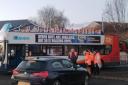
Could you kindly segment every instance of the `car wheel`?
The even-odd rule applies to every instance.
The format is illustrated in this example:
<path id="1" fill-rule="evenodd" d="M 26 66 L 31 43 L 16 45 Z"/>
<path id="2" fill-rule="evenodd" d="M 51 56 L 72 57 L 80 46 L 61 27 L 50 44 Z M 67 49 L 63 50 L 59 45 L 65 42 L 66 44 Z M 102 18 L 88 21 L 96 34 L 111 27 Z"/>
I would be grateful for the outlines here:
<path id="1" fill-rule="evenodd" d="M 89 76 L 86 76 L 85 78 L 84 85 L 88 85 L 89 81 Z"/>
<path id="2" fill-rule="evenodd" d="M 53 85 L 61 85 L 61 82 L 59 80 L 55 80 L 53 83 Z"/>

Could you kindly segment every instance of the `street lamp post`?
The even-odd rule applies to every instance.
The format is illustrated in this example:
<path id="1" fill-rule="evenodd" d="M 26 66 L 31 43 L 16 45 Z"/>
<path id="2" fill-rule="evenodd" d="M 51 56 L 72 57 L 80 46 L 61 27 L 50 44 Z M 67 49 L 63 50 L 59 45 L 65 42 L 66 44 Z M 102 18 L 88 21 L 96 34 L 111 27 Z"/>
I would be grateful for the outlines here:
<path id="1" fill-rule="evenodd" d="M 102 32 L 104 35 L 104 25 L 103 14 L 102 15 Z"/>

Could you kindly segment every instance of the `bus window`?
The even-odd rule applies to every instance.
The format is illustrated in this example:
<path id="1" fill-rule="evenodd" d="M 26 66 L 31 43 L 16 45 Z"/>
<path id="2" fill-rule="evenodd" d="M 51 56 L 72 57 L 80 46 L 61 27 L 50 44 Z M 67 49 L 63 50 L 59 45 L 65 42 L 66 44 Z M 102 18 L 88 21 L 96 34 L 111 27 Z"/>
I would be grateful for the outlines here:
<path id="1" fill-rule="evenodd" d="M 102 47 L 101 45 L 100 52 L 102 55 L 106 55 L 110 54 L 112 50 L 112 46 L 110 45 L 103 45 Z"/>
<path id="2" fill-rule="evenodd" d="M 84 45 L 80 45 L 79 48 L 79 55 L 84 55 L 84 51 L 90 48 L 88 47 L 90 46 Z"/>
<path id="3" fill-rule="evenodd" d="M 51 45 L 47 46 L 48 45 L 29 45 L 29 52 L 31 52 L 31 56 L 44 56 L 51 55 L 58 56 L 62 56 L 63 53 L 62 48 L 64 46 L 60 46 L 54 45 L 55 46 Z"/>
<path id="4" fill-rule="evenodd" d="M 78 48 L 79 49 L 77 45 L 66 45 L 65 48 L 65 54 L 64 52 L 65 56 L 68 56 L 69 53 L 72 48 L 73 48 L 78 52 Z M 78 54 L 79 54 L 80 53 L 78 53 Z"/>
<path id="5" fill-rule="evenodd" d="M 49 46 L 48 45 L 47 50 L 48 55 L 61 56 L 62 56 L 63 52 L 62 50 L 62 46 Z"/>
<path id="6" fill-rule="evenodd" d="M 28 51 L 29 53 L 28 54 L 32 56 L 39 56 L 43 53 L 42 50 L 42 46 L 40 45 L 29 45 L 28 47 Z"/>
<path id="7" fill-rule="evenodd" d="M 83 52 L 88 49 L 92 51 L 98 50 L 102 55 L 105 55 L 110 54 L 111 50 L 112 52 L 112 46 L 110 45 L 80 45 L 79 48 L 79 55 L 83 55 Z"/>
<path id="8" fill-rule="evenodd" d="M 102 55 L 106 55 L 110 53 L 112 50 L 112 46 L 110 45 L 29 45 L 29 49 L 27 49 L 31 52 L 31 56 L 44 56 L 48 55 L 61 56 L 68 56 L 69 53 L 72 48 L 74 48 L 78 53 L 78 55 L 83 55 L 83 53 L 85 50 L 90 49 L 92 51 L 98 50 Z M 46 54 L 43 53 L 44 51 L 45 53 Z"/>
<path id="9" fill-rule="evenodd" d="M 120 49 L 120 51 L 125 51 L 126 53 L 127 49 L 127 43 L 123 41 L 119 43 Z"/>

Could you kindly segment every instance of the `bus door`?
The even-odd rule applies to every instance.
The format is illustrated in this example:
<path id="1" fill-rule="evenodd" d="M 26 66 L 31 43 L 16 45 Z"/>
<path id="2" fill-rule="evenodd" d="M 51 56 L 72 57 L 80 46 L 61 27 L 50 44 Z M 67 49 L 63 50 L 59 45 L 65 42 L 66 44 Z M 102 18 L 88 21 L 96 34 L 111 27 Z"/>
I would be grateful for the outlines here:
<path id="1" fill-rule="evenodd" d="M 8 64 L 10 69 L 12 69 L 16 67 L 25 57 L 25 45 L 20 45 L 22 44 L 17 45 L 13 44 L 15 45 L 11 44 L 9 44 L 8 47 Z"/>
<path id="2" fill-rule="evenodd" d="M 0 44 L 0 68 L 2 68 L 2 64 L 5 57 L 4 58 L 5 54 L 5 49 L 4 48 L 5 46 L 3 41 L 1 41 Z"/>

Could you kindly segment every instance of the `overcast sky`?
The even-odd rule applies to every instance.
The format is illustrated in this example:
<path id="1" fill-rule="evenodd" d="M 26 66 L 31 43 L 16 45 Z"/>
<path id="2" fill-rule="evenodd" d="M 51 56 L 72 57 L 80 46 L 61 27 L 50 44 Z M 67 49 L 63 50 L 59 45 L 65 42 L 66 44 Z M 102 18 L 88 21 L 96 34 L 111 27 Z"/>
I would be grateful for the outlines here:
<path id="1" fill-rule="evenodd" d="M 101 17 L 103 10 L 105 7 L 105 1 L 107 0 L 0 0 L 0 20 L 1 20 L 24 19 L 32 17 L 36 17 L 37 15 L 37 11 L 41 8 L 47 6 L 53 6 L 57 9 L 61 11 L 64 11 L 64 15 L 69 18 L 69 19 L 71 23 L 75 23 L 77 24 L 89 22 L 94 21 L 101 21 Z"/>

